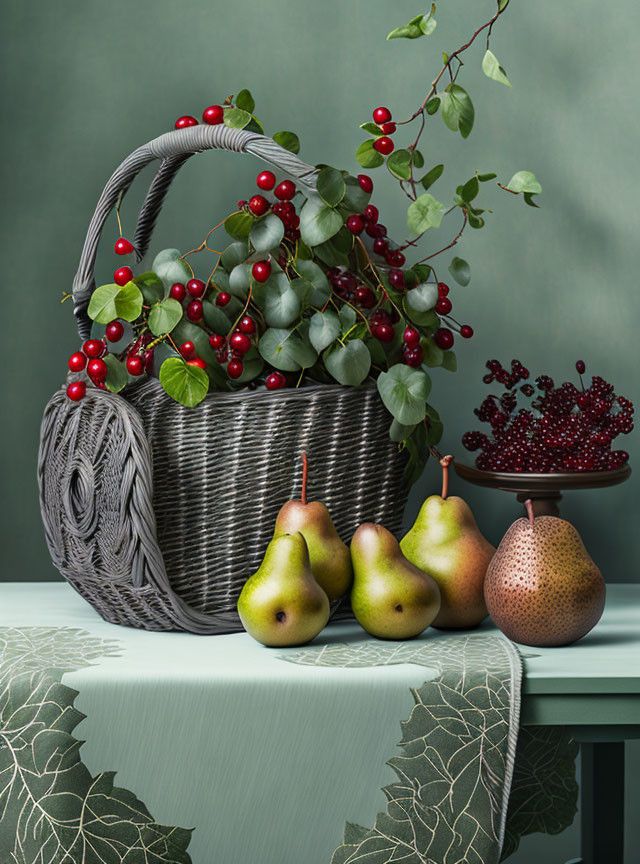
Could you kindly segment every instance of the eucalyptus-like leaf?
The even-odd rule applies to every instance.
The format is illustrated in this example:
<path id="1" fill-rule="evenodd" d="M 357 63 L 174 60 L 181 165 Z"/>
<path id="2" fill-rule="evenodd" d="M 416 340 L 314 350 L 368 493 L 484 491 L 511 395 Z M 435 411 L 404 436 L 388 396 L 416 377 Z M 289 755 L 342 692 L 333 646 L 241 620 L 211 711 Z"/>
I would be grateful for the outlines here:
<path id="1" fill-rule="evenodd" d="M 387 158 L 387 168 L 392 175 L 398 179 L 403 180 L 408 180 L 411 175 L 412 154 L 407 149 L 399 149 L 390 154 Z"/>
<path id="2" fill-rule="evenodd" d="M 410 231 L 416 235 L 420 235 L 431 228 L 438 228 L 441 224 L 444 213 L 444 206 L 439 202 L 429 193 L 425 193 L 410 204 L 407 213 L 407 224 Z"/>
<path id="3" fill-rule="evenodd" d="M 428 115 L 433 115 L 437 112 L 439 108 L 442 100 L 438 97 L 434 97 L 426 104 L 426 110 Z"/>
<path id="4" fill-rule="evenodd" d="M 458 257 L 454 257 L 449 265 L 448 269 L 455 281 L 462 286 L 466 286 L 470 280 L 470 266 L 467 261 Z"/>
<path id="5" fill-rule="evenodd" d="M 309 302 L 315 306 L 323 306 L 331 295 L 331 287 L 323 269 L 315 261 L 309 260 L 298 260 L 295 265 L 295 269 L 298 274 L 313 285 L 314 291 Z"/>
<path id="6" fill-rule="evenodd" d="M 168 297 L 154 304 L 151 308 L 148 319 L 149 328 L 154 335 L 158 336 L 170 333 L 183 317 L 183 308 L 181 303 L 175 299 Z"/>
<path id="7" fill-rule="evenodd" d="M 230 328 L 232 323 L 225 310 L 229 308 L 229 306 L 222 308 L 207 299 L 203 299 L 203 309 L 204 321 L 207 327 L 212 331 L 221 335 L 225 335 Z"/>
<path id="8" fill-rule="evenodd" d="M 309 339 L 315 350 L 319 353 L 333 343 L 340 333 L 340 322 L 337 314 L 333 310 L 322 311 L 317 312 L 311 317 L 309 327 Z"/>
<path id="9" fill-rule="evenodd" d="M 350 211 L 356 213 L 362 213 L 368 204 L 372 194 L 364 191 L 355 177 L 349 176 L 344 178 L 345 186 L 345 194 L 340 206 L 345 207 Z"/>
<path id="10" fill-rule="evenodd" d="M 365 168 L 373 168 L 378 167 L 384 163 L 384 156 L 374 149 L 373 140 L 368 139 L 360 144 L 356 151 L 356 158 L 359 164 Z"/>
<path id="11" fill-rule="evenodd" d="M 339 317 L 342 331 L 342 335 L 344 335 L 352 329 L 356 321 L 356 313 L 354 308 L 348 305 L 343 305 L 339 311 Z"/>
<path id="12" fill-rule="evenodd" d="M 475 113 L 472 102 L 467 92 L 458 84 L 452 83 L 440 94 L 441 102 L 441 114 L 446 126 L 453 131 L 459 131 L 463 138 L 467 138 L 471 131 L 474 123 Z"/>
<path id="13" fill-rule="evenodd" d="M 410 309 L 420 312 L 425 312 L 434 308 L 438 299 L 438 292 L 437 283 L 433 282 L 427 282 L 420 284 L 406 292 L 405 296 L 406 302 Z"/>
<path id="14" fill-rule="evenodd" d="M 294 133 L 290 131 L 282 131 L 274 134 L 273 138 L 275 142 L 285 149 L 295 154 L 299 153 L 300 149 L 300 142 L 298 136 Z"/>
<path id="15" fill-rule="evenodd" d="M 444 164 L 438 164 L 428 171 L 424 176 L 420 182 L 425 190 L 428 190 L 436 181 L 442 174 L 444 170 Z"/>
<path id="16" fill-rule="evenodd" d="M 301 309 L 301 299 L 293 289 L 284 272 L 270 278 L 267 282 L 262 306 L 266 323 L 271 327 L 281 328 L 290 326 L 300 315 Z"/>
<path id="17" fill-rule="evenodd" d="M 335 380 L 345 386 L 357 386 L 365 380 L 369 372 L 371 364 L 371 356 L 365 344 L 360 339 L 355 339 L 342 346 L 331 347 L 323 354 L 323 361 L 326 368 Z"/>
<path id="18" fill-rule="evenodd" d="M 482 70 L 487 77 L 498 82 L 510 87 L 512 86 L 508 78 L 504 69 L 500 64 L 496 56 L 487 48 L 482 61 Z"/>
<path id="19" fill-rule="evenodd" d="M 457 369 L 457 359 L 455 354 L 452 350 L 448 350 L 443 352 L 442 367 L 448 371 L 455 372 Z"/>
<path id="20" fill-rule="evenodd" d="M 253 115 L 255 108 L 255 101 L 251 93 L 248 89 L 242 89 L 237 95 L 235 99 L 235 106 Z"/>
<path id="21" fill-rule="evenodd" d="M 207 394 L 209 387 L 209 379 L 206 372 L 198 367 L 187 364 L 183 358 L 173 357 L 165 360 L 160 368 L 159 376 L 160 384 L 169 396 L 186 407 L 193 407 L 201 402 Z"/>
<path id="22" fill-rule="evenodd" d="M 342 218 L 338 211 L 329 206 L 318 197 L 314 196 L 308 198 L 300 213 L 300 230 L 303 241 L 312 248 L 328 240 L 338 233 L 343 224 Z"/>
<path id="23" fill-rule="evenodd" d="M 255 221 L 250 231 L 249 238 L 253 247 L 256 252 L 267 252 L 279 246 L 284 236 L 284 225 L 281 219 L 273 213 L 269 213 Z"/>
<path id="24" fill-rule="evenodd" d="M 224 124 L 228 127 L 234 129 L 243 129 L 251 122 L 252 118 L 251 113 L 238 107 L 234 108 L 230 107 L 224 109 Z"/>
<path id="25" fill-rule="evenodd" d="M 230 274 L 234 267 L 241 263 L 245 262 L 249 253 L 247 240 L 239 240 L 228 246 L 223 250 L 220 264 Z"/>
<path id="26" fill-rule="evenodd" d="M 108 390 L 114 393 L 120 392 L 126 385 L 128 381 L 128 374 L 124 362 L 120 360 L 112 354 L 108 353 L 103 359 L 107 366 L 107 376 L 105 380 L 105 384 Z"/>
<path id="27" fill-rule="evenodd" d="M 384 134 L 380 126 L 370 121 L 360 124 L 360 128 L 369 133 L 375 136 L 381 136 Z"/>
<path id="28" fill-rule="evenodd" d="M 518 193 L 540 194 L 542 191 L 542 187 L 533 173 L 529 171 L 524 170 L 515 173 L 507 185 L 507 188 L 512 191 Z"/>
<path id="29" fill-rule="evenodd" d="M 389 435 L 390 439 L 395 442 L 400 442 L 406 440 L 411 434 L 415 428 L 415 424 L 407 425 L 400 423 L 394 418 L 391 424 Z"/>
<path id="30" fill-rule="evenodd" d="M 237 297 L 246 298 L 247 292 L 252 282 L 252 265 L 248 263 L 241 263 L 234 267 L 229 276 L 229 292 Z"/>
<path id="31" fill-rule="evenodd" d="M 463 185 L 460 191 L 460 197 L 466 202 L 472 202 L 479 193 L 479 180 L 475 175 Z"/>
<path id="32" fill-rule="evenodd" d="M 430 379 L 424 370 L 412 368 L 403 364 L 396 364 L 390 368 L 388 372 L 381 372 L 377 380 L 378 390 L 383 402 L 394 418 L 404 425 L 411 425 L 419 423 L 423 420 L 426 414 L 426 403 L 431 387 Z"/>
<path id="33" fill-rule="evenodd" d="M 317 192 L 321 199 L 328 205 L 332 207 L 336 206 L 343 200 L 346 190 L 345 182 L 340 172 L 329 166 L 321 168 L 317 178 Z"/>
<path id="34" fill-rule="evenodd" d="M 143 295 L 144 301 L 148 306 L 162 299 L 164 295 L 164 283 L 154 271 L 151 270 L 135 276 L 133 280 L 140 289 Z"/>
<path id="35" fill-rule="evenodd" d="M 441 366 L 443 359 L 443 350 L 436 345 L 433 339 L 429 338 L 421 341 L 421 345 L 423 353 L 423 361 L 425 365 L 431 368 Z"/>
<path id="36" fill-rule="evenodd" d="M 163 282 L 166 292 L 170 289 L 173 284 L 178 283 L 186 283 L 191 277 L 191 272 L 185 261 L 180 259 L 181 252 L 177 249 L 169 248 L 158 253 L 154 259 L 151 268 Z"/>
<path id="37" fill-rule="evenodd" d="M 101 286 L 94 290 L 91 296 L 87 313 L 92 320 L 100 324 L 106 324 L 117 318 L 121 318 L 127 321 L 133 321 L 141 315 L 143 301 L 143 295 L 135 282 L 131 281 L 120 287 L 114 283 Z"/>
<path id="38" fill-rule="evenodd" d="M 313 366 L 318 358 L 314 349 L 296 332 L 280 328 L 269 328 L 263 335 L 258 344 L 258 349 L 263 358 L 275 368 L 284 371 L 296 371 Z"/>
<path id="39" fill-rule="evenodd" d="M 233 213 L 225 219 L 224 226 L 225 230 L 231 237 L 239 239 L 248 237 L 255 220 L 251 214 L 244 211 Z"/>

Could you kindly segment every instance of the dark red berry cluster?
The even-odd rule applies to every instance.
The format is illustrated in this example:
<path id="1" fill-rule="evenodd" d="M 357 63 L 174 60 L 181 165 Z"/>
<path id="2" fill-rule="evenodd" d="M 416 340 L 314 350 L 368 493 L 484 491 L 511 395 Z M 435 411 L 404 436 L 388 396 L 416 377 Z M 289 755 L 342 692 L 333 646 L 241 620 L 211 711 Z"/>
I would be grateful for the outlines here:
<path id="1" fill-rule="evenodd" d="M 480 470 L 510 472 L 548 473 L 611 470 L 621 467 L 630 458 L 624 450 L 612 450 L 611 445 L 619 434 L 628 434 L 633 428 L 633 403 L 621 396 L 616 396 L 613 386 L 600 377 L 594 375 L 590 386 L 585 388 L 580 377 L 580 389 L 568 381 L 556 387 L 552 378 L 546 375 L 537 376 L 536 387 L 527 382 L 531 373 L 517 360 L 513 360 L 510 369 L 506 369 L 495 359 L 487 362 L 488 373 L 482 378 L 485 383 L 497 382 L 505 387 L 505 393 L 487 396 L 474 412 L 480 421 L 488 423 L 491 428 L 490 436 L 478 431 L 466 432 L 462 438 L 463 447 L 471 451 L 482 450 L 476 459 L 476 465 Z M 518 392 L 529 398 L 536 395 L 528 408 L 518 408 Z M 580 376 L 586 371 L 584 361 L 578 361 L 575 366 Z"/>

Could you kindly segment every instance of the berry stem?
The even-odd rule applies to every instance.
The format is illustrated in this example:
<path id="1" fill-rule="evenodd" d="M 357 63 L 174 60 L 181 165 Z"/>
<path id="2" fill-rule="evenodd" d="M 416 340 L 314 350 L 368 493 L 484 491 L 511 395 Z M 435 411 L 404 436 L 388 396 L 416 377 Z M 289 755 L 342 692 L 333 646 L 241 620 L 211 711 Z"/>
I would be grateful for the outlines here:
<path id="1" fill-rule="evenodd" d="M 535 515 L 534 510 L 533 503 L 531 499 L 527 499 L 525 502 L 525 507 L 529 518 L 530 524 L 534 524 Z"/>
<path id="2" fill-rule="evenodd" d="M 441 496 L 444 501 L 448 497 L 449 476 L 449 465 L 454 457 L 451 455 L 446 455 L 439 460 L 443 470 L 442 483 L 442 489 Z"/>
<path id="3" fill-rule="evenodd" d="M 307 502 L 307 487 L 308 465 L 307 453 L 303 450 L 302 455 L 303 471 L 302 478 L 301 501 L 304 506 Z"/>

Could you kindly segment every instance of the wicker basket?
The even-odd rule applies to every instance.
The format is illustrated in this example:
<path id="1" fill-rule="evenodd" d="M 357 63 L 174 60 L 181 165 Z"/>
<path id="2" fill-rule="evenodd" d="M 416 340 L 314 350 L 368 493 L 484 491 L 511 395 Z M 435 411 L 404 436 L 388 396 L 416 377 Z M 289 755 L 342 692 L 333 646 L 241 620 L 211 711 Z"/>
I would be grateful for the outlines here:
<path id="1" fill-rule="evenodd" d="M 245 580 L 256 570 L 271 536 L 279 506 L 300 493 L 301 451 L 307 451 L 310 463 L 309 496 L 327 503 L 341 537 L 347 542 L 361 521 L 383 522 L 391 531 L 399 531 L 407 493 L 402 481 L 406 458 L 388 438 L 389 417 L 372 381 L 357 389 L 326 384 L 272 392 L 259 390 L 209 394 L 196 409 L 187 409 L 170 399 L 152 378 L 117 395 L 90 388 L 81 403 L 72 403 L 61 389 L 51 398 L 43 418 L 39 459 L 41 509 L 49 551 L 59 572 L 110 622 L 154 630 L 182 630 L 206 634 L 241 630 L 235 603 Z M 133 152 L 112 175 L 100 199 L 88 231 L 73 291 L 80 338 L 89 336 L 88 301 L 95 285 L 93 273 L 98 242 L 106 217 L 137 173 L 154 158 L 163 160 L 141 208 L 134 244 L 140 257 L 144 254 L 169 184 L 184 161 L 199 150 L 220 148 L 256 154 L 312 189 L 316 172 L 267 137 L 220 126 L 197 126 L 166 134 Z"/>

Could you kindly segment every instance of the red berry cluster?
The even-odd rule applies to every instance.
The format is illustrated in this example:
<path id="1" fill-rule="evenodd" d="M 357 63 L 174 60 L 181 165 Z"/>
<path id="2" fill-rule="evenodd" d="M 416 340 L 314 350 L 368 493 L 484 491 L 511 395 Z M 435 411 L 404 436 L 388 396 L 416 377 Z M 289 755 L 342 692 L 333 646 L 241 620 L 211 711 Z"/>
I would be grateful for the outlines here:
<path id="1" fill-rule="evenodd" d="M 373 146 L 376 151 L 385 156 L 393 152 L 394 148 L 394 143 L 390 137 L 396 130 L 396 125 L 392 120 L 392 115 L 389 109 L 385 107 L 379 107 L 374 110 L 372 115 L 374 121 L 379 127 L 382 134 L 374 140 Z"/>
<path id="2" fill-rule="evenodd" d="M 506 369 L 495 359 L 486 363 L 489 372 L 482 377 L 485 383 L 498 382 L 506 388 L 504 394 L 487 396 L 474 412 L 480 421 L 490 423 L 491 438 L 477 430 L 465 433 L 462 439 L 463 446 L 470 451 L 483 450 L 476 460 L 476 466 L 482 470 L 493 471 L 547 473 L 610 470 L 621 467 L 630 457 L 624 450 L 611 450 L 612 443 L 619 434 L 628 434 L 633 428 L 633 404 L 627 399 L 614 393 L 614 387 L 598 376 L 594 376 L 590 386 L 585 388 L 580 378 L 581 390 L 569 381 L 556 387 L 552 378 L 544 374 L 536 378 L 536 387 L 526 382 L 531 373 L 517 360 L 513 360 L 510 369 Z M 516 389 L 526 397 L 533 397 L 538 392 L 529 409 L 517 409 L 518 395 Z M 580 376 L 586 371 L 584 361 L 578 361 L 575 366 Z"/>
<path id="3" fill-rule="evenodd" d="M 387 227 L 379 222 L 379 210 L 373 205 L 369 204 L 361 214 L 353 214 L 346 219 L 346 228 L 355 236 L 360 235 L 363 231 L 374 240 L 373 245 L 373 250 L 375 254 L 383 257 L 388 265 L 393 268 L 400 268 L 404 266 L 406 260 L 405 256 L 401 250 L 390 247 L 390 242 L 387 238 Z M 373 189 L 373 184 L 366 175 L 359 175 L 358 179 L 362 188 L 364 188 L 362 181 L 367 179 Z M 404 280 L 397 286 L 399 291 L 404 288 Z"/>
<path id="4" fill-rule="evenodd" d="M 107 351 L 107 347 L 105 341 L 101 339 L 89 339 L 84 342 L 80 351 L 73 353 L 70 357 L 68 363 L 69 370 L 74 373 L 86 372 L 93 384 L 100 389 L 105 389 L 105 382 L 108 372 L 108 368 L 103 358 Z M 86 395 L 86 384 L 82 380 L 71 382 L 67 388 L 67 396 L 73 401 L 80 401 Z"/>

